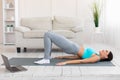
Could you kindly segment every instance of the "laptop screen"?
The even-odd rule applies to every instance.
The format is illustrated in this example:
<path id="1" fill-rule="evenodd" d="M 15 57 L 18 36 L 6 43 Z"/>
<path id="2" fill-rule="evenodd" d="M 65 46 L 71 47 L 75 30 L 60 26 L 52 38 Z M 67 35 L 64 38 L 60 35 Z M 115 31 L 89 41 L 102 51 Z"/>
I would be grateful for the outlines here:
<path id="1" fill-rule="evenodd" d="M 9 62 L 7 57 L 3 55 L 1 55 L 4 62 L 5 66 L 7 69 L 11 69 Z"/>

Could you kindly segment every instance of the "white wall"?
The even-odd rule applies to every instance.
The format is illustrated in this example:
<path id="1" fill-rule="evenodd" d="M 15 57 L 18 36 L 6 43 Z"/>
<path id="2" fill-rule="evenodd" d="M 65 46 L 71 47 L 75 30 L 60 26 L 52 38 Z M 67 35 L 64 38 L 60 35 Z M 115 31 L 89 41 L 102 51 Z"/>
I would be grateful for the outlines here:
<path id="1" fill-rule="evenodd" d="M 106 35 L 106 43 L 107 43 L 115 47 L 120 49 L 120 9 L 119 11 L 120 3 L 119 5 L 120 1 L 118 0 L 107 0 L 106 5 L 106 25 L 105 29 Z"/>
<path id="2" fill-rule="evenodd" d="M 91 4 L 93 0 L 19 0 L 19 19 L 23 17 L 33 17 L 48 16 L 63 16 L 76 17 L 80 18 L 81 21 L 88 20 L 90 20 L 91 14 L 90 15 L 91 11 Z"/>
<path id="3" fill-rule="evenodd" d="M 51 16 L 51 0 L 19 0 L 18 4 L 19 2 L 19 17 L 33 17 L 46 16 Z"/>
<path id="4" fill-rule="evenodd" d="M 52 15 L 55 16 L 53 15 L 64 16 L 69 16 L 72 17 L 70 16 L 76 17 L 76 11 L 77 7 L 76 3 L 77 5 L 76 1 L 78 0 L 51 0 L 52 2 Z"/>
<path id="5" fill-rule="evenodd" d="M 90 9 L 90 2 L 91 4 L 93 0 L 19 0 L 19 16 L 22 17 L 29 17 L 48 16 L 56 15 L 65 16 L 71 16 L 76 17 L 77 15 L 81 15 L 81 13 L 86 14 L 86 10 L 88 12 L 89 7 Z"/>

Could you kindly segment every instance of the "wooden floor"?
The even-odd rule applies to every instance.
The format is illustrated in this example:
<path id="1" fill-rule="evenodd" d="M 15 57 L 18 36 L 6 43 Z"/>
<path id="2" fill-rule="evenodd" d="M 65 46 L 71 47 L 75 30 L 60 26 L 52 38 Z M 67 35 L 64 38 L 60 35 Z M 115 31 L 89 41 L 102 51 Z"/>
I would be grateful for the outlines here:
<path id="1" fill-rule="evenodd" d="M 110 66 L 105 67 L 97 66 L 90 66 L 92 67 L 86 66 L 23 66 L 25 67 L 29 70 L 27 71 L 14 73 L 10 73 L 8 70 L 7 71 L 3 65 L 0 65 L 0 80 L 120 80 L 120 60 L 119 55 L 120 57 L 120 51 L 116 49 L 111 47 L 111 46 L 100 44 L 95 44 L 93 45 L 85 45 L 85 47 L 92 47 L 96 49 L 97 51 L 101 49 L 111 49 L 114 54 L 114 58 L 112 62 L 115 66 L 110 67 Z M 39 57 L 43 57 L 44 52 L 36 49 L 28 49 L 28 51 L 27 53 L 23 53 L 23 52 L 19 54 L 16 53 L 15 46 L 6 46 L 0 45 L 0 54 L 4 54 L 5 55 L 9 58 L 16 57 L 34 57 L 32 58 Z M 52 57 L 63 55 L 68 55 L 63 52 L 57 51 L 52 51 Z M 0 64 L 4 63 L 3 62 L 0 56 Z"/>

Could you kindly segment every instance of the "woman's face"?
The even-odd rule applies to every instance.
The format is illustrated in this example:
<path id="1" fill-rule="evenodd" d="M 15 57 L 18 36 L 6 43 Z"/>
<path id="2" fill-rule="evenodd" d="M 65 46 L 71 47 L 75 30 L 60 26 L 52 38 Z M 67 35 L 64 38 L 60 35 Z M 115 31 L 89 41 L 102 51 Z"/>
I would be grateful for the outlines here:
<path id="1" fill-rule="evenodd" d="M 110 51 L 106 50 L 100 50 L 99 52 L 102 59 L 104 59 L 108 58 L 108 55 Z"/>

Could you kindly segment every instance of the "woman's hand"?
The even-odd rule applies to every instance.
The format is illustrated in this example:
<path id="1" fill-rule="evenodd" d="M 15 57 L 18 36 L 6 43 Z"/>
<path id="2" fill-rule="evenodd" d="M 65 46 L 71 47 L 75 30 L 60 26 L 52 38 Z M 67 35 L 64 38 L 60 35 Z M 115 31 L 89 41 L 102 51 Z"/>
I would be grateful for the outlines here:
<path id="1" fill-rule="evenodd" d="M 55 65 L 60 66 L 66 65 L 66 62 L 60 62 Z"/>
<path id="2" fill-rule="evenodd" d="M 53 58 L 59 59 L 63 59 L 63 56 L 58 56 L 56 57 Z"/>

